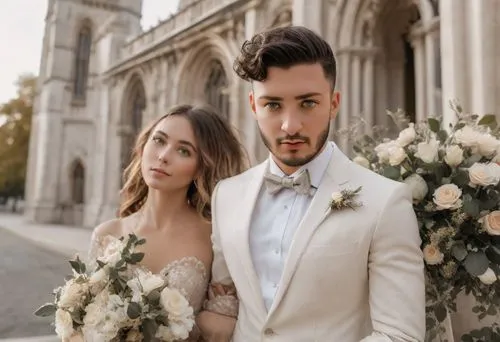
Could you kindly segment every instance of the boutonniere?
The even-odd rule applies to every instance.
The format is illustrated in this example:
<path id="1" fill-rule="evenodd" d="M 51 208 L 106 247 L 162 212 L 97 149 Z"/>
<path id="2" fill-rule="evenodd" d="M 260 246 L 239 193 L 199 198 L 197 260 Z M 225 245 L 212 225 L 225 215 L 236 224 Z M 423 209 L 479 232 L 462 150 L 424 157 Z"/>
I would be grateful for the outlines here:
<path id="1" fill-rule="evenodd" d="M 335 210 L 340 210 L 350 208 L 353 210 L 358 207 L 362 206 L 361 202 L 355 200 L 362 188 L 361 186 L 354 190 L 344 189 L 339 192 L 334 192 L 330 201 L 329 207 L 332 211 Z"/>

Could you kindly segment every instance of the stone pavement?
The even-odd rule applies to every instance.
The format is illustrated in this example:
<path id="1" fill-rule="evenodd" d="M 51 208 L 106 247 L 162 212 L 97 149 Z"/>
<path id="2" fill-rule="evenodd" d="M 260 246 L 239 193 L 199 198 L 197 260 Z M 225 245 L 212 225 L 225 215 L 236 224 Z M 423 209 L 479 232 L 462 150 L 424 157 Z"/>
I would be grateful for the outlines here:
<path id="1" fill-rule="evenodd" d="M 43 225 L 30 223 L 21 215 L 0 212 L 0 292 L 2 303 L 0 310 L 0 342 L 51 342 L 60 341 L 53 335 L 54 331 L 47 320 L 31 315 L 37 307 L 47 301 L 51 300 L 51 290 L 62 283 L 64 276 L 70 272 L 70 267 L 67 260 L 77 254 L 85 258 L 90 240 L 91 230 L 78 227 L 44 224 Z"/>

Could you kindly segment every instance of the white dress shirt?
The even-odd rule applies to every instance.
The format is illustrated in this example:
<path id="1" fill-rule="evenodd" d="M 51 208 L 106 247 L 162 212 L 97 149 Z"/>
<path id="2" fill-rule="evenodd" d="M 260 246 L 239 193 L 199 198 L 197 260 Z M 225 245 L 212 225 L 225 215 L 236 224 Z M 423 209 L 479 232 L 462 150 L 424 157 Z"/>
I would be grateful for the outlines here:
<path id="1" fill-rule="evenodd" d="M 272 305 L 282 274 L 287 256 L 294 237 L 295 232 L 300 222 L 304 216 L 312 200 L 312 195 L 300 195 L 295 190 L 286 188 L 273 195 L 267 192 L 265 185 L 263 183 L 253 212 L 249 235 L 250 250 L 253 264 L 260 282 L 260 286 L 265 305 L 268 311 Z M 312 160 L 289 177 L 297 175 L 304 169 L 308 169 L 312 187 L 317 189 L 326 170 L 333 151 L 333 143 L 327 143 L 324 149 Z M 279 176 L 286 176 L 270 156 L 270 172 Z"/>

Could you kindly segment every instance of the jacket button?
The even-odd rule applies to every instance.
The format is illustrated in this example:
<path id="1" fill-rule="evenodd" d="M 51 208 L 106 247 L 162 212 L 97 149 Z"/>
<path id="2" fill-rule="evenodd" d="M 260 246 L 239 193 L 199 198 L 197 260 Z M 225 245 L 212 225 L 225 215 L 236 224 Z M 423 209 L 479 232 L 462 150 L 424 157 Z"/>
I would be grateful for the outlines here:
<path id="1" fill-rule="evenodd" d="M 273 329 L 269 328 L 267 328 L 266 330 L 265 328 L 264 334 L 268 336 L 274 335 L 275 333 Z"/>

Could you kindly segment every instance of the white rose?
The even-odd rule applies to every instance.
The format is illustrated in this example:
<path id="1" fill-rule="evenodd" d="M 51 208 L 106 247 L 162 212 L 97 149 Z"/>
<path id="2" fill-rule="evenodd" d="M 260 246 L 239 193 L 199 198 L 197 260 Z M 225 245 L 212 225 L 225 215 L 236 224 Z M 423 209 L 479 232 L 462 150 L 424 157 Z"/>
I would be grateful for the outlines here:
<path id="1" fill-rule="evenodd" d="M 370 164 L 368 160 L 364 157 L 360 156 L 356 156 L 353 160 L 356 164 L 360 165 L 368 169 L 370 168 Z"/>
<path id="2" fill-rule="evenodd" d="M 487 163 L 489 164 L 481 163 L 474 163 L 468 170 L 471 185 L 487 186 L 490 185 L 497 185 L 500 180 L 500 166 L 495 163 Z"/>
<path id="3" fill-rule="evenodd" d="M 71 314 L 67 311 L 62 309 L 58 309 L 55 314 L 55 329 L 56 333 L 60 338 L 64 339 L 68 338 L 74 333 L 73 326 L 73 321 L 71 317 Z"/>
<path id="4" fill-rule="evenodd" d="M 496 210 L 498 211 L 493 211 L 484 217 L 482 218 L 482 222 L 483 226 L 487 232 L 488 234 L 493 235 L 500 236 L 500 211 Z"/>
<path id="5" fill-rule="evenodd" d="M 437 160 L 438 154 L 439 143 L 437 140 L 433 139 L 428 142 L 422 142 L 417 145 L 417 151 L 414 155 L 426 163 L 431 163 Z"/>
<path id="6" fill-rule="evenodd" d="M 173 333 L 169 327 L 163 325 L 159 325 L 156 332 L 155 337 L 164 341 L 172 341 L 176 339 L 176 338 Z"/>
<path id="7" fill-rule="evenodd" d="M 180 340 L 184 340 L 188 338 L 190 330 L 189 327 L 183 324 L 179 324 L 175 321 L 171 321 L 169 325 L 171 331 L 175 338 Z"/>
<path id="8" fill-rule="evenodd" d="M 160 298 L 160 302 L 163 308 L 168 312 L 169 316 L 176 318 L 188 317 L 193 315 L 193 308 L 189 304 L 186 298 L 176 289 L 166 287 L 162 290 Z"/>
<path id="9" fill-rule="evenodd" d="M 388 148 L 389 158 L 389 164 L 392 166 L 397 166 L 401 164 L 407 157 L 405 150 L 401 147 L 397 145 L 394 144 Z"/>
<path id="10" fill-rule="evenodd" d="M 491 157 L 496 152 L 498 147 L 499 147 L 499 142 L 496 138 L 489 134 L 482 134 L 478 136 L 477 144 L 479 149 L 479 153 L 483 156 L 487 157 Z"/>
<path id="11" fill-rule="evenodd" d="M 396 141 L 388 141 L 380 144 L 376 146 L 374 150 L 377 154 L 377 156 L 382 163 L 388 162 L 390 157 L 389 148 L 394 145 L 396 145 Z"/>
<path id="12" fill-rule="evenodd" d="M 452 209 L 456 209 L 458 208 L 463 204 L 460 198 L 462 194 L 462 190 L 454 184 L 445 184 L 436 189 L 433 194 L 433 201 L 437 206 L 437 210 Z"/>
<path id="13" fill-rule="evenodd" d="M 76 283 L 75 279 L 71 279 L 66 283 L 62 289 L 60 298 L 58 303 L 60 307 L 67 308 L 71 308 L 80 307 L 83 297 L 87 295 L 88 291 L 88 283 L 85 282 L 81 283 Z"/>
<path id="14" fill-rule="evenodd" d="M 413 200 L 418 201 L 418 202 L 424 199 L 428 192 L 428 187 L 426 182 L 420 175 L 416 174 L 412 174 L 404 180 L 404 184 L 405 183 L 411 188 Z"/>
<path id="15" fill-rule="evenodd" d="M 477 146 L 477 142 L 481 133 L 475 130 L 471 127 L 470 126 L 466 126 L 456 131 L 454 136 L 457 143 L 459 143 L 466 147 L 472 147 Z"/>
<path id="16" fill-rule="evenodd" d="M 396 140 L 399 145 L 399 146 L 404 147 L 408 145 L 414 141 L 416 137 L 416 132 L 414 127 L 414 123 L 410 123 L 408 128 L 405 129 L 400 132 L 398 137 Z"/>
<path id="17" fill-rule="evenodd" d="M 143 294 L 148 295 L 152 291 L 159 288 L 164 285 L 164 279 L 161 275 L 152 274 L 152 272 L 140 268 L 135 272 L 135 277 L 129 280 L 127 284 L 131 289 L 135 298 L 137 295 L 141 295 Z"/>
<path id="18" fill-rule="evenodd" d="M 109 293 L 106 288 L 95 296 L 91 303 L 88 304 L 85 308 L 86 314 L 83 319 L 84 326 L 91 327 L 96 326 L 102 323 L 106 316 L 107 312 L 107 304 L 109 301 Z"/>
<path id="19" fill-rule="evenodd" d="M 333 192 L 331 198 L 333 203 L 339 203 L 343 200 L 343 196 L 342 196 L 341 192 Z"/>
<path id="20" fill-rule="evenodd" d="M 448 146 L 446 149 L 446 154 L 444 158 L 445 162 L 451 167 L 455 167 L 459 165 L 463 162 L 464 159 L 463 154 L 463 150 L 457 145 L 451 145 L 453 146 Z"/>
<path id="21" fill-rule="evenodd" d="M 104 262 L 114 266 L 122 258 L 121 254 L 125 245 L 122 241 L 114 237 L 107 235 L 104 243 L 106 247 L 103 253 L 103 256 L 98 259 Z"/>
<path id="22" fill-rule="evenodd" d="M 423 252 L 425 262 L 429 265 L 436 265 L 442 263 L 444 256 L 441 252 L 438 247 L 432 244 L 429 244 L 424 247 Z"/>
<path id="23" fill-rule="evenodd" d="M 494 283 L 497 279 L 497 277 L 494 271 L 490 268 L 488 268 L 483 274 L 478 276 L 481 282 L 487 285 L 490 285 Z"/>

